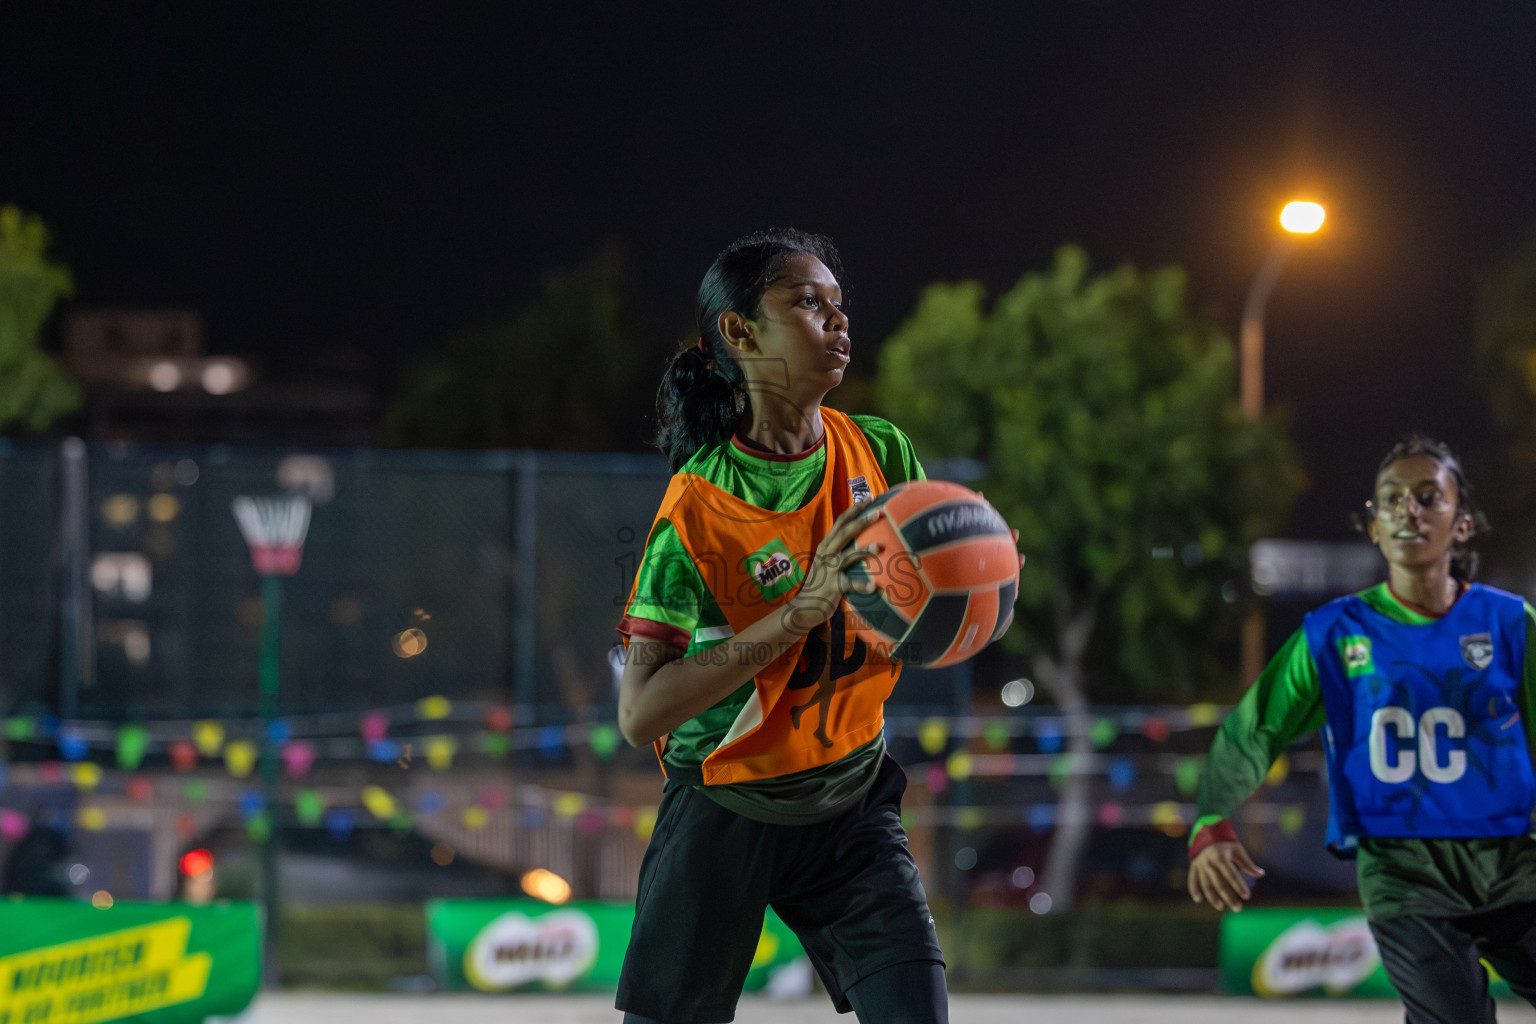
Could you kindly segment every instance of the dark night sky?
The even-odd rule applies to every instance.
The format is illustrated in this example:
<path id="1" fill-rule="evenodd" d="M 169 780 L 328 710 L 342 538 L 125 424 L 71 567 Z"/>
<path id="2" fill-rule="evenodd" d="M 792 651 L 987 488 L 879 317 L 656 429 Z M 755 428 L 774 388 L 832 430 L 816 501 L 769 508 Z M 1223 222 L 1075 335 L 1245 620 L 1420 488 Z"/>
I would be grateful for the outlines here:
<path id="1" fill-rule="evenodd" d="M 1490 430 L 1469 370 L 1474 281 L 1536 222 L 1536 8 L 1528 3 L 1122 3 L 670 5 L 364 4 L 53 3 L 8 0 L 0 8 L 0 198 L 44 215 L 88 305 L 192 305 L 206 313 L 211 348 L 300 365 L 328 347 L 366 350 L 386 373 L 465 328 L 515 311 L 547 270 L 572 265 L 612 239 L 630 251 L 643 306 L 658 325 L 686 324 L 699 275 L 726 240 L 750 228 L 788 223 L 832 234 L 844 252 L 856 340 L 873 348 L 912 307 L 922 284 L 974 276 L 1001 290 L 1067 240 L 1085 244 L 1098 264 L 1187 265 L 1198 305 L 1235 331 L 1246 284 L 1271 242 L 1274 210 L 1298 191 L 1327 203 L 1331 228 L 1290 264 L 1268 308 L 1268 400 L 1288 407 L 1313 486 L 1293 533 L 1336 537 L 1384 447 L 1409 427 L 1440 433 L 1466 449 L 1472 470 L 1491 465 Z"/>

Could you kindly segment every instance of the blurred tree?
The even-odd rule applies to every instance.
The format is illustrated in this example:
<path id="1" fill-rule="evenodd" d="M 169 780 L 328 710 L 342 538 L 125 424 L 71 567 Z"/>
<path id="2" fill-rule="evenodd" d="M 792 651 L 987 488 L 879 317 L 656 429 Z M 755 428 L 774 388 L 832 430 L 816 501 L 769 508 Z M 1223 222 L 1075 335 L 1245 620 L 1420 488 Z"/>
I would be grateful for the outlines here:
<path id="1" fill-rule="evenodd" d="M 979 458 L 987 468 L 978 486 L 1014 527 L 1029 561 L 1021 576 L 1016 622 L 1004 639 L 1069 719 L 1067 752 L 1075 769 L 1091 754 L 1091 702 L 1174 701 L 1232 692 L 1238 679 L 1217 653 L 1238 627 L 1251 541 L 1282 526 L 1303 483 L 1299 465 L 1276 417 L 1249 423 L 1236 405 L 1233 345 L 1214 326 L 1188 313 L 1185 273 L 1175 267 L 1144 275 L 1129 267 L 1091 278 L 1085 252 L 1065 246 L 1048 272 L 1027 274 L 988 310 L 982 285 L 972 282 L 930 286 L 914 313 L 881 349 L 877 390 L 885 414 L 911 434 L 923 456 Z M 1089 776 L 1074 770 L 1063 784 L 1052 847 L 1041 882 L 1057 911 L 1073 907 L 1077 864 L 1091 824 Z"/>
<path id="2" fill-rule="evenodd" d="M 1532 231 L 1517 250 L 1481 279 L 1476 306 L 1476 343 L 1481 371 L 1488 387 L 1492 411 L 1500 426 L 1521 436 L 1523 445 L 1536 449 L 1536 231 Z M 1527 452 L 1528 460 L 1536 464 L 1536 452 Z"/>
<path id="3" fill-rule="evenodd" d="M 548 276 L 538 296 L 511 320 L 473 330 L 451 342 L 446 351 L 416 364 L 408 371 L 400 397 L 386 410 L 380 438 L 390 445 L 457 448 L 531 448 L 582 451 L 643 448 L 651 437 L 637 425 L 654 421 L 654 397 L 667 349 L 648 339 L 634 314 L 627 262 L 617 248 L 606 248 L 576 269 Z"/>
<path id="4" fill-rule="evenodd" d="M 73 282 L 68 268 L 48 258 L 49 233 L 42 220 L 10 205 L 0 207 L 0 431 L 20 427 L 35 431 L 45 429 L 58 418 L 81 407 L 82 393 L 52 356 L 40 350 L 40 331 L 58 300 L 73 294 Z"/>
<path id="5" fill-rule="evenodd" d="M 1493 418 L 1505 440 L 1501 485 L 1493 495 L 1493 521 L 1501 527 L 1491 538 L 1504 555 L 1527 555 L 1536 547 L 1536 532 L 1525 526 L 1525 510 L 1536 493 L 1536 230 L 1532 230 L 1514 252 L 1481 279 L 1476 297 L 1475 326 L 1477 368 L 1488 397 Z"/>

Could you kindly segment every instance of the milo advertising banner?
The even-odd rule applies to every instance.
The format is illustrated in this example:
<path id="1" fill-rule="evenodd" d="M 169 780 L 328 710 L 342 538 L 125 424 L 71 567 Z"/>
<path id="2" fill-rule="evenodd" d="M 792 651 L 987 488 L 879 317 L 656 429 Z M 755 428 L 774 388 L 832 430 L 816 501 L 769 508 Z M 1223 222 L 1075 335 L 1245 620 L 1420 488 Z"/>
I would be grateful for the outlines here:
<path id="1" fill-rule="evenodd" d="M 1386 975 L 1366 919 L 1358 909 L 1248 908 L 1238 914 L 1222 915 L 1218 957 L 1223 989 L 1230 993 L 1273 998 L 1306 997 L 1398 998 Z M 1491 991 L 1495 998 L 1509 997 L 1511 991 L 1490 969 Z"/>
<path id="2" fill-rule="evenodd" d="M 584 902 L 556 905 L 534 900 L 506 900 L 437 900 L 426 903 L 426 920 L 429 961 L 433 976 L 443 989 L 494 992 L 570 990 L 611 992 L 616 989 L 635 911 L 630 903 Z M 776 969 L 804 954 L 797 937 L 769 910 L 745 988 L 761 988 Z"/>
<path id="3" fill-rule="evenodd" d="M 93 1024 L 130 1019 L 141 1024 L 191 1024 L 211 1015 L 235 1015 L 249 1005 L 259 987 L 261 970 L 260 930 L 255 906 L 246 902 L 206 906 L 116 902 L 106 909 L 59 897 L 0 900 L 0 1024 Z"/>

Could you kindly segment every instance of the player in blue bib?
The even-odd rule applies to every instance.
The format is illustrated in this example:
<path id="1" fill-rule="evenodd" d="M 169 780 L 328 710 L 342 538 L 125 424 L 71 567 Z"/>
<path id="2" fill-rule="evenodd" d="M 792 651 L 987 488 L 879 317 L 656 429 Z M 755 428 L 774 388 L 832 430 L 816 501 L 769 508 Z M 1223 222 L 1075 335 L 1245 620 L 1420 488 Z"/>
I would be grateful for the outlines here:
<path id="1" fill-rule="evenodd" d="M 1310 614 L 1218 730 L 1197 800 L 1199 817 L 1190 843 L 1190 894 L 1219 909 L 1238 910 L 1251 893 L 1243 876 L 1264 874 L 1238 840 L 1229 817 L 1261 783 L 1272 762 L 1297 738 L 1320 727 L 1327 759 L 1331 799 L 1328 844 L 1338 854 L 1357 857 L 1360 894 L 1388 975 L 1405 1002 L 1409 1024 L 1495 1021 L 1482 960 L 1494 966 L 1515 991 L 1536 1006 L 1536 841 L 1531 836 L 1536 797 L 1531 751 L 1536 742 L 1536 669 L 1530 639 L 1536 612 L 1520 598 L 1471 581 L 1476 559 L 1468 544 L 1482 524 L 1459 462 L 1444 445 L 1415 437 L 1393 448 L 1381 464 L 1364 527 L 1387 560 L 1388 582 L 1333 602 Z"/>
<path id="2" fill-rule="evenodd" d="M 1362 836 L 1413 838 L 1468 838 L 1521 835 L 1530 831 L 1533 796 L 1531 760 L 1518 701 L 1525 661 L 1525 601 L 1476 583 L 1467 586 L 1443 617 L 1424 623 L 1404 623 L 1378 611 L 1357 595 L 1339 599 L 1306 617 L 1304 628 L 1309 652 L 1318 668 L 1327 722 L 1322 728 L 1332 796 L 1328 845 L 1343 851 L 1354 850 Z"/>

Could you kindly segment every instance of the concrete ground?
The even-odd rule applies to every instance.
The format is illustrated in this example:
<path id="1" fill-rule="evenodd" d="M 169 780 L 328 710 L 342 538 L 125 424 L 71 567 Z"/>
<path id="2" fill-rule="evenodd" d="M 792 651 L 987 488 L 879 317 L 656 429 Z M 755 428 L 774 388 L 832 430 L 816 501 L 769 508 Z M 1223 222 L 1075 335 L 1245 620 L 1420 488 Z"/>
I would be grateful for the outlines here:
<path id="1" fill-rule="evenodd" d="M 1403 1010 L 1396 1002 L 1306 1000 L 1275 1002 L 1208 996 L 959 995 L 951 997 L 951 1024 L 1232 1024 L 1291 1021 L 1313 1024 L 1400 1024 Z M 262 994 L 249 1012 L 236 1019 L 243 1024 L 620 1024 L 610 998 L 585 996 L 374 995 L 274 992 Z M 748 996 L 742 1000 L 735 1020 L 741 1024 L 854 1024 L 854 1017 L 837 1015 L 825 998 L 783 1001 Z M 1536 1015 L 1527 1004 L 1501 1003 L 1500 1022 L 1536 1021 Z"/>

